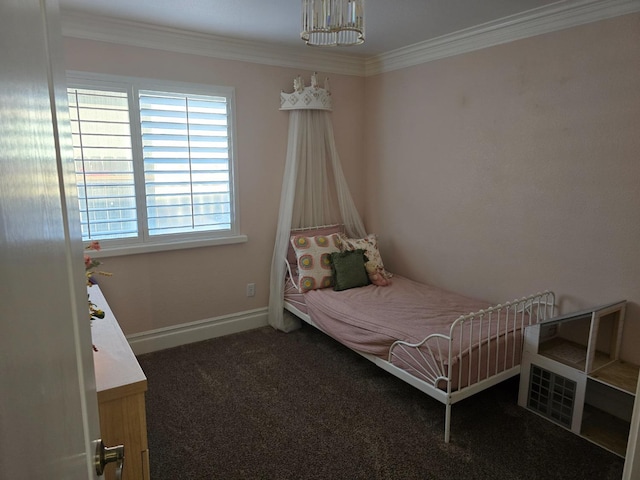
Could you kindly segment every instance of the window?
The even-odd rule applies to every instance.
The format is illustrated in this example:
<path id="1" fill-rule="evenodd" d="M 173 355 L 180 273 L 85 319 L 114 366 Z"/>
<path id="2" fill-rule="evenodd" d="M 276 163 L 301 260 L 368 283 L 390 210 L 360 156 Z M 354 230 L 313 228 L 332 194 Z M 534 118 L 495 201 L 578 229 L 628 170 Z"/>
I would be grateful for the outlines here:
<path id="1" fill-rule="evenodd" d="M 105 249 L 157 250 L 161 246 L 237 238 L 237 219 L 235 214 L 233 144 L 233 89 L 227 88 L 169 83 L 117 77 L 99 77 L 69 74 L 68 92 L 82 233 L 83 241 L 100 240 Z"/>

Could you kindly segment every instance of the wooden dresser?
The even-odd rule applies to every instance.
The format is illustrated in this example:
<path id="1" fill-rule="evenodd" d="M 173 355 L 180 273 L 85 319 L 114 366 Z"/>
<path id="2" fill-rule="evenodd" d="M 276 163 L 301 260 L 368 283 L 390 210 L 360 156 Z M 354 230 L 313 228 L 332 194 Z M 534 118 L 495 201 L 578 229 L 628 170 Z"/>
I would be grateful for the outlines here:
<path id="1" fill-rule="evenodd" d="M 98 285 L 87 288 L 91 301 L 105 312 L 105 318 L 92 320 L 92 334 L 93 342 L 98 351 L 94 353 L 96 384 L 102 438 L 106 446 L 125 445 L 125 455 L 123 480 L 149 480 L 149 455 L 146 424 L 145 395 L 147 388 L 147 379 L 106 301 Z M 115 464 L 110 464 L 106 466 L 104 478 L 108 480 L 115 479 Z"/>

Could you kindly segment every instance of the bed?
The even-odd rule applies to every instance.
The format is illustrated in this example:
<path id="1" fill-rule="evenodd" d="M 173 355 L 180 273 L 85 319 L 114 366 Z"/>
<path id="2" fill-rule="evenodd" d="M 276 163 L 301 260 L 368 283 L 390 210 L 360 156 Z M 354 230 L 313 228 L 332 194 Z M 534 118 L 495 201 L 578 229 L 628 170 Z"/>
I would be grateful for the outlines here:
<path id="1" fill-rule="evenodd" d="M 450 439 L 452 405 L 519 373 L 524 327 L 553 317 L 555 300 L 553 292 L 547 291 L 502 304 L 495 305 L 396 275 L 382 286 L 371 283 L 337 291 L 332 288 L 302 288 L 301 253 L 294 248 L 287 253 L 287 271 L 284 290 L 284 309 L 327 334 L 384 369 L 445 405 L 444 441 L 448 443 Z M 337 235 L 339 239 L 346 240 L 338 225 L 292 231 L 291 242 L 295 247 L 294 238 L 315 239 Z M 366 246 L 376 242 L 373 235 Z M 343 243 L 332 248 L 344 250 Z M 392 276 L 379 265 L 385 275 Z"/>

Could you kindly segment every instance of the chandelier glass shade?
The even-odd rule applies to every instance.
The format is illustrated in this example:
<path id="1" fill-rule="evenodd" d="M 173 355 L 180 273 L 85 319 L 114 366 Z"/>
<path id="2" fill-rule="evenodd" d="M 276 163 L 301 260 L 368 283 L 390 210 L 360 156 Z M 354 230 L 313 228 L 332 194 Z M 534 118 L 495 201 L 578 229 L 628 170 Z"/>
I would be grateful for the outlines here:
<path id="1" fill-rule="evenodd" d="M 302 28 L 301 37 L 307 45 L 316 46 L 347 46 L 363 44 L 365 38 L 364 9 L 364 0 L 302 0 Z"/>

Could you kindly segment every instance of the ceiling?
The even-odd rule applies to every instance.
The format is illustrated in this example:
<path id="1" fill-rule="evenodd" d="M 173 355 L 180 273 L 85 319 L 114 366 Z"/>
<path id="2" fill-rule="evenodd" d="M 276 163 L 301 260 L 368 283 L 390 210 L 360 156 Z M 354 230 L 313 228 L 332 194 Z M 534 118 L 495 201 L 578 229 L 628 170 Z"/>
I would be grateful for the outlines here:
<path id="1" fill-rule="evenodd" d="M 301 0 L 59 0 L 63 17 L 67 14 L 77 14 L 112 18 L 248 41 L 256 41 L 299 49 L 310 49 L 300 40 Z M 361 46 L 339 48 L 346 54 L 371 57 L 436 38 L 448 34 L 538 9 L 550 8 L 572 2 L 570 0 L 366 0 L 365 14 L 366 28 L 366 42 Z"/>

